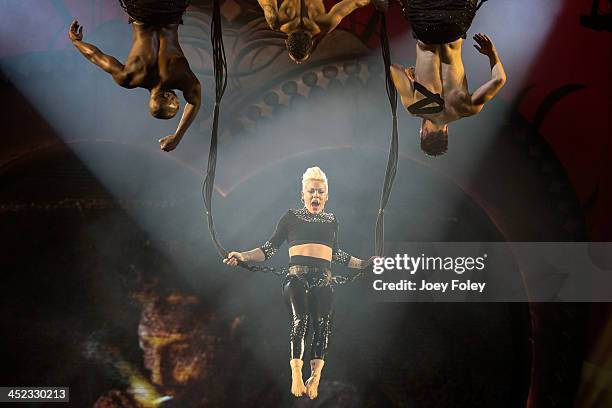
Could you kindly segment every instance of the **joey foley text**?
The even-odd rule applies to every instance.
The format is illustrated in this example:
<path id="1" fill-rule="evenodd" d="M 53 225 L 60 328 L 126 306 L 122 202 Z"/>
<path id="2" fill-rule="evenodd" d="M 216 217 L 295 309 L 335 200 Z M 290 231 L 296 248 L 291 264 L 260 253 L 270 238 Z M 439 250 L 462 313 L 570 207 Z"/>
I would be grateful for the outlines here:
<path id="1" fill-rule="evenodd" d="M 419 271 L 442 272 L 449 272 L 459 275 L 469 272 L 480 271 L 484 270 L 487 254 L 477 257 L 451 257 L 429 256 L 422 255 L 417 257 L 410 256 L 406 254 L 396 254 L 396 257 L 379 257 L 374 259 L 373 268 L 374 274 L 381 275 L 385 272 L 402 272 L 400 276 L 413 275 Z M 393 280 L 393 275 L 388 274 L 384 276 L 377 276 L 378 279 L 374 279 L 372 284 L 374 291 L 418 291 L 435 292 L 466 291 L 483 293 L 486 283 L 473 281 L 469 279 L 451 279 L 447 281 L 432 282 L 428 279 L 403 279 L 391 281 L 385 281 L 389 278 Z"/>

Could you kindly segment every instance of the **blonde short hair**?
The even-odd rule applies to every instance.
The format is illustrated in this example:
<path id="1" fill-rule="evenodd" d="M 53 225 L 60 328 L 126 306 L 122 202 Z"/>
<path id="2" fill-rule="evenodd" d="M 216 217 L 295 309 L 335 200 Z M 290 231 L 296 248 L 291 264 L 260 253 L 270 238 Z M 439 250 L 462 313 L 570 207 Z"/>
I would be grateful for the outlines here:
<path id="1" fill-rule="evenodd" d="M 328 189 L 328 182 L 326 174 L 318 167 L 316 165 L 315 167 L 311 167 L 307 169 L 304 173 L 302 177 L 302 189 L 304 189 L 307 182 L 315 180 L 324 182 Z"/>

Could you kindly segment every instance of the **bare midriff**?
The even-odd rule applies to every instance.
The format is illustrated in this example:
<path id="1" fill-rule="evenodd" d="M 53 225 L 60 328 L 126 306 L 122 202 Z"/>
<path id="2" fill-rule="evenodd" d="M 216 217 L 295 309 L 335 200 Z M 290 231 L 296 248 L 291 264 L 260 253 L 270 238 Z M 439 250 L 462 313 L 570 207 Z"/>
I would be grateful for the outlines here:
<path id="1" fill-rule="evenodd" d="M 309 243 L 309 244 L 294 245 L 289 248 L 289 253 L 290 257 L 295 256 L 305 256 L 323 259 L 330 261 L 332 257 L 332 248 L 326 245 L 322 244 Z"/>

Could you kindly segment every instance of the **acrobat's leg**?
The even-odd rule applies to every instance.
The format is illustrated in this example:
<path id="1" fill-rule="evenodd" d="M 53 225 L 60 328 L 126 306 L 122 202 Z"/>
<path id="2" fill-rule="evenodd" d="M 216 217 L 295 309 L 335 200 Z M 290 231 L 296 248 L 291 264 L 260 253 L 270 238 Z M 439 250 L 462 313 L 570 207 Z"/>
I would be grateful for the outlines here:
<path id="1" fill-rule="evenodd" d="M 283 288 L 283 296 L 291 317 L 290 338 L 290 349 L 291 357 L 290 364 L 292 376 L 292 382 L 291 391 L 294 396 L 299 397 L 306 393 L 306 388 L 302 376 L 302 372 L 304 348 L 304 340 L 307 334 L 309 319 L 307 297 L 307 291 L 303 283 L 297 277 L 293 276 L 288 278 Z"/>
<path id="2" fill-rule="evenodd" d="M 333 287 L 329 286 L 313 287 L 309 294 L 309 300 L 311 315 L 313 320 L 314 334 L 311 349 L 311 377 L 306 381 L 307 393 L 310 399 L 315 399 L 318 394 L 318 388 L 324 363 L 324 359 L 328 349 L 332 329 L 333 307 L 333 300 L 334 296 Z"/>

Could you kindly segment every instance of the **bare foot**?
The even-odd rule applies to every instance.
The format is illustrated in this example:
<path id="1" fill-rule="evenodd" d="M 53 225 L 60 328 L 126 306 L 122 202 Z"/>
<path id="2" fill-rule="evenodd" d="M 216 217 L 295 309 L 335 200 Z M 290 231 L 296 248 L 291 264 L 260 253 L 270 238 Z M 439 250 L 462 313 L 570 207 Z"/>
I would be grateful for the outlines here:
<path id="1" fill-rule="evenodd" d="M 307 380 L 306 385 L 306 392 L 310 399 L 313 400 L 318 397 L 318 389 L 320 378 L 319 376 L 312 376 Z"/>
<path id="2" fill-rule="evenodd" d="M 300 359 L 292 359 L 290 361 L 292 381 L 291 392 L 295 397 L 300 397 L 306 393 L 306 387 L 304 384 L 302 377 L 302 371 L 303 361 Z"/>
<path id="3" fill-rule="evenodd" d="M 297 378 L 294 376 L 292 379 L 291 393 L 298 398 L 307 393 L 307 389 L 301 377 Z"/>

